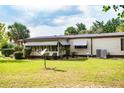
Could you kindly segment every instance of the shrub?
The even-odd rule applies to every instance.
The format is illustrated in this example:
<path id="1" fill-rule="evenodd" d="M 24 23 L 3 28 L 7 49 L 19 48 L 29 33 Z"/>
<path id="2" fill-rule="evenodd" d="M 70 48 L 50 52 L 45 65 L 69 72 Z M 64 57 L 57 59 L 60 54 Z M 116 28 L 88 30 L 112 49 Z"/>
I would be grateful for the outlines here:
<path id="1" fill-rule="evenodd" d="M 15 45 L 14 50 L 17 51 L 22 51 L 23 49 L 23 47 L 18 45 Z"/>
<path id="2" fill-rule="evenodd" d="M 56 60 L 57 58 L 57 53 L 53 53 L 52 57 L 54 57 L 52 58 Z"/>
<path id="3" fill-rule="evenodd" d="M 14 44 L 10 43 L 5 44 L 4 47 L 3 45 L 1 49 L 12 48 L 14 48 Z"/>
<path id="4" fill-rule="evenodd" d="M 14 49 L 12 48 L 4 48 L 6 49 L 2 49 L 1 52 L 4 56 L 8 57 L 14 53 Z"/>
<path id="5" fill-rule="evenodd" d="M 24 57 L 26 58 L 30 55 L 32 50 L 31 47 L 25 47 L 24 50 Z"/>
<path id="6" fill-rule="evenodd" d="M 19 51 L 15 52 L 14 55 L 15 59 L 23 59 L 23 52 Z"/>
<path id="7" fill-rule="evenodd" d="M 5 44 L 3 47 L 2 45 L 1 52 L 4 56 L 8 57 L 14 53 L 14 44 L 10 43 Z"/>

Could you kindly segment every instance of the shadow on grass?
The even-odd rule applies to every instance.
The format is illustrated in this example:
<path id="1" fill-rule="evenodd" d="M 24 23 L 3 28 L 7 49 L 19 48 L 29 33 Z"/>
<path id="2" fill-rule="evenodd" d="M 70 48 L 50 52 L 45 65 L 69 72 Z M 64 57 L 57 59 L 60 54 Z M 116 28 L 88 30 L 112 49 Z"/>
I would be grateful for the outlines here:
<path id="1" fill-rule="evenodd" d="M 60 72 L 68 72 L 65 70 L 58 69 L 54 68 L 51 68 L 47 67 L 46 70 L 50 70 Z"/>
<path id="2" fill-rule="evenodd" d="M 17 59 L 19 60 L 15 59 L 11 59 L 3 58 L 5 59 L 0 59 L 0 63 L 19 63 L 26 62 L 30 62 L 30 61 L 23 59 Z M 80 58 L 76 57 L 76 58 L 62 59 L 60 60 L 59 58 L 59 61 L 78 61 L 76 62 L 80 61 L 83 62 L 89 59 L 86 57 L 82 57 L 84 58 L 80 57 Z M 53 59 L 51 59 L 51 61 L 56 61 Z M 56 70 L 55 67 L 54 70 Z M 34 60 L 36 60 L 35 58 Z"/>

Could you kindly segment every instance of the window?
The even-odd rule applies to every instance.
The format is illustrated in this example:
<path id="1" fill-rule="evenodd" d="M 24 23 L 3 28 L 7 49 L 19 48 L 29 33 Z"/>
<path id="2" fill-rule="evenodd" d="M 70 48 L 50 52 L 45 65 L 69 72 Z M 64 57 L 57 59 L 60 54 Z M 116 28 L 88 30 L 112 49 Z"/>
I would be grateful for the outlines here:
<path id="1" fill-rule="evenodd" d="M 87 48 L 88 42 L 86 41 L 82 41 L 78 40 L 80 41 L 73 42 L 74 47 L 77 49 L 80 48 L 78 49 L 83 48 Z"/>
<path id="2" fill-rule="evenodd" d="M 38 51 L 38 46 L 36 46 L 36 51 Z"/>
<path id="3" fill-rule="evenodd" d="M 75 48 L 87 48 L 87 46 L 75 46 Z"/>
<path id="4" fill-rule="evenodd" d="M 32 47 L 32 51 L 35 51 L 35 47 Z"/>
<path id="5" fill-rule="evenodd" d="M 124 51 L 124 38 L 121 38 L 121 51 Z"/>
<path id="6" fill-rule="evenodd" d="M 36 45 L 34 48 L 35 52 L 36 50 Z"/>
<path id="7" fill-rule="evenodd" d="M 57 51 L 57 46 L 52 46 L 52 51 Z"/>
<path id="8" fill-rule="evenodd" d="M 43 50 L 43 46 L 41 46 L 41 50 Z"/>
<path id="9" fill-rule="evenodd" d="M 50 48 L 50 46 L 48 46 L 48 50 L 51 51 Z"/>

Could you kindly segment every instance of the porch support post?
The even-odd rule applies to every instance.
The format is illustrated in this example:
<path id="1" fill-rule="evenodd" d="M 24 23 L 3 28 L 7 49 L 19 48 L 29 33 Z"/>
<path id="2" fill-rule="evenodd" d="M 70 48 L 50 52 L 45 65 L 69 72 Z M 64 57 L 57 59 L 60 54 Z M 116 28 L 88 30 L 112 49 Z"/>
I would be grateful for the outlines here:
<path id="1" fill-rule="evenodd" d="M 93 39 L 91 37 L 91 56 L 93 56 Z"/>
<path id="2" fill-rule="evenodd" d="M 57 45 L 58 50 L 57 48 L 58 52 L 58 56 L 60 56 L 60 46 L 58 41 L 58 47 Z"/>

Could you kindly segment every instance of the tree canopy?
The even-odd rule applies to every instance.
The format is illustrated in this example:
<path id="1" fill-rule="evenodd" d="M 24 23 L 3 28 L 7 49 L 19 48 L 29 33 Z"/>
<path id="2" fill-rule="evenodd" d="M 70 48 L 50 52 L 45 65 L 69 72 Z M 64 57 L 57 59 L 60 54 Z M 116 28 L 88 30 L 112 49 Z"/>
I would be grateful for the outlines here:
<path id="1" fill-rule="evenodd" d="M 1 48 L 1 47 L 7 43 L 9 37 L 8 36 L 6 32 L 5 31 L 6 29 L 5 24 L 1 23 L 0 24 L 0 50 Z"/>
<path id="2" fill-rule="evenodd" d="M 118 19 L 114 19 L 114 17 L 112 20 L 108 20 L 104 27 L 104 33 L 107 33 L 116 32 L 116 28 L 122 23 L 120 19 L 116 18 Z"/>
<path id="3" fill-rule="evenodd" d="M 77 28 L 77 32 L 78 34 L 83 33 L 85 33 L 86 28 L 85 24 L 81 23 L 78 23 L 76 24 Z"/>
<path id="4" fill-rule="evenodd" d="M 112 6 L 108 5 L 104 5 L 103 7 L 103 11 L 106 12 L 107 12 L 111 9 L 113 9 L 117 14 L 118 18 L 124 18 L 124 5 L 114 5 Z"/>
<path id="5" fill-rule="evenodd" d="M 116 31 L 119 32 L 124 32 L 124 23 L 120 24 L 118 27 L 117 25 Z"/>
<path id="6" fill-rule="evenodd" d="M 66 28 L 65 33 L 63 34 L 68 35 L 72 35 L 85 33 L 86 29 L 86 28 L 85 24 L 81 23 L 77 23 L 76 26 L 76 28 L 72 26 Z"/>
<path id="7" fill-rule="evenodd" d="M 96 20 L 97 21 L 93 22 L 93 26 L 92 24 L 91 29 L 92 32 L 89 33 L 102 33 L 104 29 L 104 22 L 102 20 L 101 22 Z"/>
<path id="8" fill-rule="evenodd" d="M 9 30 L 8 34 L 10 37 L 10 41 L 12 41 L 13 40 L 16 44 L 19 39 L 24 39 L 30 37 L 30 32 L 25 25 L 24 25 L 20 23 L 15 22 L 13 25 L 9 25 L 8 28 Z"/>
<path id="9" fill-rule="evenodd" d="M 94 23 L 93 21 L 93 25 L 89 28 L 91 29 L 87 30 L 84 24 L 80 23 L 76 24 L 77 28 L 72 27 L 68 27 L 65 32 L 65 35 L 76 34 L 94 34 L 107 33 L 120 32 L 124 32 L 124 20 L 117 18 L 112 18 L 112 19 L 107 21 L 106 23 L 103 21 L 97 21 L 97 19 Z"/>
<path id="10" fill-rule="evenodd" d="M 67 28 L 65 31 L 65 35 L 73 35 L 77 34 L 77 33 L 76 29 L 72 26 L 68 27 Z"/>
<path id="11" fill-rule="evenodd" d="M 98 21 L 96 20 L 90 28 L 91 29 L 87 30 L 85 24 L 81 23 L 78 23 L 76 24 L 77 28 L 75 28 L 76 30 L 75 32 L 74 27 L 71 32 L 71 29 L 66 29 L 66 33 L 71 34 L 85 34 L 85 33 L 89 34 L 93 34 L 97 33 L 97 34 L 101 33 L 105 33 L 120 32 L 124 32 L 124 19 L 123 21 L 124 15 L 124 5 L 110 5 L 112 6 L 108 5 L 104 5 L 103 8 L 102 12 L 103 11 L 104 12 L 108 12 L 108 11 L 113 9 L 116 13 L 117 14 L 117 18 L 113 18 L 109 20 L 105 23 L 104 21 Z"/>

